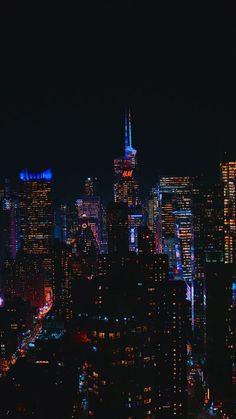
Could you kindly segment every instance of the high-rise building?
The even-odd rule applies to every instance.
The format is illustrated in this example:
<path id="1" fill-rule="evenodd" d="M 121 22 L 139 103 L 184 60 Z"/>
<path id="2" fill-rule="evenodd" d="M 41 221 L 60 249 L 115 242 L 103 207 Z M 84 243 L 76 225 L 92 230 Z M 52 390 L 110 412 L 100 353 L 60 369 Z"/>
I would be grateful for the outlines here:
<path id="1" fill-rule="evenodd" d="M 178 275 L 183 268 L 190 276 L 191 274 L 192 265 L 188 263 L 184 263 L 189 259 L 184 257 L 184 248 L 181 253 L 179 250 L 180 242 L 179 243 L 180 236 L 178 233 L 178 226 L 181 218 L 180 215 L 191 224 L 191 209 L 190 186 L 190 177 L 169 177 L 165 176 L 160 178 L 157 188 L 158 190 L 158 203 L 157 220 L 158 242 L 158 251 L 168 254 L 170 268 L 172 269 L 174 276 Z M 186 253 L 190 250 L 186 247 Z M 177 224 L 177 217 L 179 221 Z"/>
<path id="2" fill-rule="evenodd" d="M 87 218 L 85 214 L 84 215 L 80 221 L 79 230 L 78 228 L 77 237 L 77 254 L 78 256 L 82 256 L 96 258 L 96 257 L 98 253 L 98 247 L 96 238 L 93 233 L 93 231 Z"/>
<path id="3" fill-rule="evenodd" d="M 168 282 L 167 255 L 137 255 L 132 252 L 125 256 L 115 255 L 101 255 L 99 259 L 98 276 L 89 283 L 93 289 L 94 307 L 91 314 L 84 307 L 81 316 L 86 312 L 84 319 L 81 323 L 82 330 L 87 330 L 88 345 L 91 349 L 91 355 L 87 355 L 87 361 L 81 381 L 81 387 L 87 385 L 87 397 L 86 404 L 89 414 L 96 417 L 135 418 L 155 418 L 186 417 L 186 342 L 186 285 L 181 281 L 174 283 Z"/>
<path id="4" fill-rule="evenodd" d="M 50 252 L 50 248 L 53 236 L 53 214 L 51 190 L 52 174 L 51 170 L 49 169 L 41 173 L 30 173 L 26 170 L 20 173 L 21 187 L 19 199 L 20 215 L 20 231 L 21 249 L 28 254 L 47 254 Z"/>
<path id="5" fill-rule="evenodd" d="M 43 268 L 43 261 L 40 255 L 29 254 L 19 251 L 17 254 L 15 259 L 5 260 L 1 272 L 1 287 L 5 294 L 10 296 L 11 298 L 20 297 L 26 301 L 30 301 L 31 306 L 38 307 L 43 307 L 45 300 L 45 288 L 48 282 L 47 274 Z"/>
<path id="6" fill-rule="evenodd" d="M 102 249 L 103 238 L 102 217 L 102 204 L 101 199 L 99 196 L 91 195 L 87 195 L 82 197 L 82 213 L 79 218 L 80 222 L 84 216 L 87 220 L 88 224 L 92 231 L 96 241 L 99 253 Z"/>
<path id="7" fill-rule="evenodd" d="M 150 229 L 146 226 L 142 226 L 138 227 L 138 253 L 141 254 L 146 254 L 155 253 L 155 239 L 154 235 Z"/>
<path id="8" fill-rule="evenodd" d="M 88 177 L 85 179 L 84 186 L 84 194 L 88 196 L 93 196 L 97 195 L 96 191 L 96 187 L 97 179 L 98 178 Z"/>
<path id="9" fill-rule="evenodd" d="M 104 214 L 104 208 L 100 196 L 97 196 L 91 193 L 87 193 L 87 194 L 76 200 L 76 202 L 72 204 L 63 204 L 58 208 L 57 213 L 57 220 L 58 228 L 59 232 L 57 236 L 60 240 L 69 244 L 74 241 L 74 239 L 78 237 L 78 230 L 80 230 L 81 224 L 86 217 L 86 221 L 91 229 L 96 241 L 96 245 L 99 253 L 103 253 L 105 246 L 105 240 L 104 229 L 105 231 L 103 212 Z"/>
<path id="10" fill-rule="evenodd" d="M 225 263 L 232 263 L 235 259 L 235 251 L 236 229 L 236 209 L 235 205 L 236 195 L 235 187 L 236 169 L 236 162 L 226 161 L 221 163 L 220 168 L 221 174 L 221 178 L 223 183 L 224 201 L 224 258 Z"/>
<path id="11" fill-rule="evenodd" d="M 157 247 L 159 252 L 167 254 L 169 259 L 170 273 L 171 277 L 184 280 L 187 285 L 187 292 L 188 298 L 191 302 L 191 316 L 192 326 L 194 329 L 194 236 L 191 191 L 191 179 L 188 177 L 169 177 L 165 176 L 160 178 L 158 186 L 158 200 L 157 223 L 158 246 Z"/>
<path id="12" fill-rule="evenodd" d="M 235 267 L 231 264 L 226 264 L 208 263 L 206 271 L 206 324 L 207 328 L 206 332 L 206 368 L 209 399 L 213 403 L 217 402 L 228 401 L 233 398 L 233 375 L 235 359 L 235 340 L 232 342 L 232 336 L 235 336 L 235 324 L 232 317 L 233 312 L 232 293 L 233 278 L 235 278 Z"/>
<path id="13" fill-rule="evenodd" d="M 75 204 L 71 204 L 65 203 L 60 205 L 60 206 L 56 208 L 56 223 L 57 231 L 56 238 L 59 238 L 60 241 L 65 242 L 69 241 L 74 238 L 75 233 L 78 227 L 78 210 L 77 203 Z"/>
<path id="14" fill-rule="evenodd" d="M 125 144 L 124 156 L 114 159 L 114 201 L 118 203 L 120 202 L 127 203 L 129 210 L 128 218 L 129 226 L 129 250 L 137 252 L 137 230 L 138 226 L 142 225 L 143 215 L 143 211 L 140 198 L 139 184 L 137 180 L 137 159 L 136 157 L 137 151 L 133 148 L 132 141 L 131 116 L 130 111 L 125 113 L 125 132 L 124 136 Z"/>
<path id="15" fill-rule="evenodd" d="M 155 250 L 157 254 L 158 252 L 158 227 L 157 222 L 159 207 L 158 194 L 158 188 L 152 188 L 149 194 L 147 204 L 147 224 L 149 228 L 152 232 L 155 238 Z"/>
<path id="16" fill-rule="evenodd" d="M 12 192 L 10 187 L 10 183 L 8 179 L 6 179 L 5 182 L 0 199 L 0 232 L 1 230 L 0 239 L 0 266 L 5 259 L 15 258 L 17 249 L 17 212 L 16 203 Z"/>
<path id="17" fill-rule="evenodd" d="M 54 273 L 55 291 L 55 304 L 54 308 L 56 313 L 62 318 L 69 321 L 72 317 L 72 256 L 71 247 L 66 244 L 59 241 L 60 240 L 55 240 L 53 248 Z"/>
<path id="18" fill-rule="evenodd" d="M 192 203 L 194 227 L 195 266 L 195 275 L 202 276 L 204 262 L 213 262 L 220 263 L 224 261 L 224 248 L 223 205 L 224 200 L 222 184 L 214 181 L 210 182 L 202 177 L 198 177 L 193 180 L 192 188 Z"/>
<path id="19" fill-rule="evenodd" d="M 166 283 L 162 283 L 158 294 L 158 300 L 157 305 L 158 309 L 157 324 L 157 358 L 159 362 L 158 380 L 158 411 L 157 418 L 187 418 L 187 336 L 189 328 L 187 317 L 186 283 L 182 281 L 169 281 Z"/>
<path id="20" fill-rule="evenodd" d="M 125 113 L 125 132 L 124 136 L 125 144 L 124 156 L 115 159 L 114 162 L 114 202 L 126 202 L 130 206 L 138 205 L 140 203 L 139 190 L 139 186 L 136 178 L 136 174 L 137 164 L 136 155 L 137 151 L 133 148 L 132 143 L 131 120 L 131 116 L 130 111 Z"/>
<path id="21" fill-rule="evenodd" d="M 108 204 L 107 211 L 108 240 L 108 253 L 111 254 L 117 253 L 120 254 L 124 254 L 128 253 L 129 249 L 128 224 L 128 207 L 126 203 L 120 202 L 117 202 Z"/>
<path id="22" fill-rule="evenodd" d="M 206 300 L 205 277 L 205 268 L 206 262 L 210 262 L 219 263 L 224 261 L 224 244 L 223 221 L 223 193 L 222 184 L 216 183 L 214 179 L 210 181 L 203 176 L 198 176 L 193 179 L 192 188 L 192 204 L 193 216 L 194 238 L 194 318 L 195 322 L 194 335 L 194 350 L 202 354 L 205 353 L 206 346 Z"/>

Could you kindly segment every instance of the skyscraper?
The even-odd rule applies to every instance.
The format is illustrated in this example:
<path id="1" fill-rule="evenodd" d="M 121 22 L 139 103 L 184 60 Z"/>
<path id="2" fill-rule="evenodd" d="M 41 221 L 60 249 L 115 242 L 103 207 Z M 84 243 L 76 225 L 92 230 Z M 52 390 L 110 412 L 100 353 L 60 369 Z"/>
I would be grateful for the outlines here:
<path id="1" fill-rule="evenodd" d="M 96 186 L 97 178 L 90 177 L 86 177 L 85 180 L 84 185 L 84 189 L 85 195 L 92 196 L 96 195 Z"/>
<path id="2" fill-rule="evenodd" d="M 91 354 L 88 353 L 86 366 L 84 370 L 83 381 L 88 387 L 86 404 L 91 416 L 106 418 L 114 417 L 118 419 L 133 418 L 155 418 L 186 417 L 186 286 L 182 281 L 174 282 L 168 282 L 167 255 L 138 255 L 131 253 L 125 256 L 115 255 L 101 255 L 99 261 L 98 276 L 91 281 L 89 286 L 93 288 L 94 307 L 91 314 L 87 314 L 81 322 L 81 327 L 86 327 Z"/>
<path id="3" fill-rule="evenodd" d="M 206 277 L 205 272 L 206 262 L 211 262 L 218 263 L 224 261 L 224 245 L 223 222 L 223 194 L 222 183 L 211 181 L 204 176 L 198 176 L 193 179 L 192 190 L 193 228 L 194 226 L 194 295 L 195 298 L 194 303 L 195 324 L 194 337 L 195 351 L 205 353 L 206 335 L 206 288 L 205 283 Z"/>
<path id="4" fill-rule="evenodd" d="M 158 239 L 158 248 L 159 252 L 168 254 L 170 267 L 175 278 L 177 276 L 190 282 L 193 277 L 193 239 L 192 216 L 192 211 L 190 189 L 191 182 L 189 177 L 161 177 L 158 186 L 158 208 L 157 217 Z"/>
<path id="5" fill-rule="evenodd" d="M 186 284 L 182 281 L 169 281 L 166 283 L 162 283 L 159 291 L 157 295 L 158 297 L 157 306 L 158 310 L 157 323 L 157 359 L 159 362 L 158 399 L 158 413 L 156 417 L 169 419 L 174 417 L 181 418 L 187 418 L 187 336 L 189 327 L 187 317 Z"/>
<path id="6" fill-rule="evenodd" d="M 146 226 L 141 226 L 139 227 L 138 228 L 138 253 L 141 254 L 148 254 L 155 253 L 155 238 L 151 230 Z"/>
<path id="7" fill-rule="evenodd" d="M 28 254 L 48 254 L 50 251 L 50 247 L 53 236 L 53 214 L 51 190 L 52 174 L 51 170 L 49 169 L 41 173 L 30 173 L 26 170 L 20 173 L 21 186 L 19 203 L 20 209 L 20 231 L 21 249 Z"/>
<path id="8" fill-rule="evenodd" d="M 121 254 L 125 254 L 129 251 L 128 228 L 128 207 L 126 203 L 120 202 L 116 202 L 114 203 L 110 203 L 107 208 L 107 214 L 108 236 L 108 253 L 112 254 L 116 253 Z"/>
<path id="9" fill-rule="evenodd" d="M 236 227 L 236 208 L 235 204 L 236 196 L 235 188 L 236 168 L 236 162 L 225 161 L 221 163 L 220 168 L 223 185 L 224 197 L 224 253 L 225 263 L 232 263 L 235 259 L 235 249 Z"/>
<path id="10" fill-rule="evenodd" d="M 147 223 L 149 228 L 152 232 L 155 238 L 155 248 L 156 254 L 158 251 L 158 228 L 157 221 L 159 208 L 158 193 L 158 188 L 154 187 L 156 188 L 152 188 L 149 194 L 147 204 Z"/>
<path id="11" fill-rule="evenodd" d="M 166 176 L 160 178 L 158 186 L 158 203 L 157 220 L 158 242 L 158 252 L 165 253 L 169 256 L 170 275 L 176 279 L 182 279 L 186 282 L 188 299 L 191 300 L 191 316 L 192 326 L 194 329 L 194 235 L 192 209 L 191 190 L 191 180 L 189 177 L 177 176 Z"/>
<path id="12" fill-rule="evenodd" d="M 132 143 L 131 118 L 130 111 L 125 113 L 125 128 L 124 141 L 125 143 L 124 156 L 114 159 L 114 202 L 126 202 L 129 207 L 137 205 L 140 203 L 139 190 L 139 186 L 136 177 L 137 161 L 136 157 L 137 151 L 133 148 Z"/>
<path id="13" fill-rule="evenodd" d="M 235 342 L 232 341 L 232 336 L 235 336 L 235 324 L 232 323 L 233 306 L 232 305 L 232 288 L 233 278 L 235 278 L 234 265 L 230 264 L 226 264 L 208 263 L 206 271 L 206 322 L 207 330 L 206 339 L 207 337 L 206 354 L 207 384 L 208 383 L 210 400 L 214 402 L 225 401 L 229 401 L 230 397 L 233 398 L 233 368 L 235 361 Z"/>
<path id="14" fill-rule="evenodd" d="M 5 179 L 4 187 L 1 194 L 0 201 L 0 227 L 1 231 L 0 238 L 0 265 L 7 258 L 15 258 L 17 249 L 17 211 L 15 199 L 11 189 L 9 180 Z"/>
<path id="15" fill-rule="evenodd" d="M 136 156 L 137 152 L 133 147 L 132 142 L 131 114 L 130 111 L 125 113 L 125 130 L 124 139 L 125 145 L 124 156 L 114 159 L 114 202 L 123 202 L 128 204 L 129 212 L 128 216 L 129 228 L 129 250 L 137 252 L 137 228 L 142 224 L 143 214 L 140 197 L 139 184 L 137 180 L 137 160 Z"/>
<path id="16" fill-rule="evenodd" d="M 160 178 L 157 188 L 158 192 L 157 230 L 158 232 L 158 251 L 168 254 L 170 267 L 172 269 L 174 276 L 178 275 L 181 276 L 181 271 L 185 271 L 187 275 L 191 274 L 192 267 L 188 258 L 184 254 L 189 252 L 189 248 L 187 247 L 180 249 L 180 239 L 179 228 L 181 220 L 187 221 L 187 219 L 191 226 L 191 216 L 190 177 L 178 177 L 166 176 Z M 191 239 L 193 241 L 193 235 Z"/>
<path id="17" fill-rule="evenodd" d="M 45 287 L 47 283 L 47 276 L 42 265 L 42 257 L 32 254 L 27 254 L 21 251 L 17 253 L 15 260 L 6 260 L 3 265 L 1 272 L 1 286 L 5 294 L 10 296 L 12 298 L 17 297 L 21 297 L 22 299 L 30 301 L 31 305 L 37 307 L 43 307 L 45 300 Z"/>
<path id="18" fill-rule="evenodd" d="M 82 197 L 81 204 L 82 213 L 79 217 L 80 222 L 84 217 L 86 217 L 88 224 L 91 229 L 96 240 L 98 250 L 101 251 L 102 249 L 102 242 L 103 234 L 102 236 L 103 231 L 102 226 L 102 205 L 101 198 L 98 196 L 93 195 L 89 194 L 91 195 L 86 195 Z"/>

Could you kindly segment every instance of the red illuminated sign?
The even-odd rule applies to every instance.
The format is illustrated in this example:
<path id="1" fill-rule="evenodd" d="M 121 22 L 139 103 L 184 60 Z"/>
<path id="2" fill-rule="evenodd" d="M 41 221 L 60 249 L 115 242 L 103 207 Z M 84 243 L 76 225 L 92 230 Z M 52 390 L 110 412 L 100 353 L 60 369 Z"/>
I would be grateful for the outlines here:
<path id="1" fill-rule="evenodd" d="M 133 174 L 133 170 L 124 170 L 122 174 L 122 177 L 129 178 L 131 178 Z"/>

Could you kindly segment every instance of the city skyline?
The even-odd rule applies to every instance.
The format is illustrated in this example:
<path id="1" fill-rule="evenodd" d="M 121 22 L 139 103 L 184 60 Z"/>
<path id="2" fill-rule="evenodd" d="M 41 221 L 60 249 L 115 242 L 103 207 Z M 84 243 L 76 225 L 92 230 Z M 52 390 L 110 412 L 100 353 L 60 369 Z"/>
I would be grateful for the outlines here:
<path id="1" fill-rule="evenodd" d="M 234 161 L 234 157 L 236 154 L 236 150 L 223 148 L 211 157 L 211 159 L 206 166 L 204 161 L 195 166 L 190 163 L 183 166 L 183 164 L 175 165 L 169 163 L 163 164 L 163 158 L 158 167 L 154 165 L 146 165 L 142 155 L 146 148 L 144 144 L 139 145 L 136 140 L 137 128 L 135 125 L 137 121 L 130 106 L 124 106 L 122 110 L 122 119 L 120 122 L 120 137 L 117 144 L 113 143 L 115 149 L 119 147 L 119 150 L 111 155 L 111 159 L 104 159 L 105 164 L 100 166 L 93 163 L 89 170 L 82 167 L 77 169 L 63 171 L 59 168 L 58 163 L 43 158 L 34 162 L 33 158 L 31 161 L 25 160 L 24 165 L 19 163 L 13 168 L 9 169 L 4 172 L 0 173 L 0 179 L 3 184 L 4 179 L 10 179 L 13 185 L 16 186 L 19 176 L 23 176 L 23 173 L 27 171 L 32 172 L 42 172 L 45 170 L 51 170 L 53 174 L 54 184 L 53 190 L 55 202 L 72 202 L 83 193 L 83 183 L 85 179 L 91 176 L 97 179 L 97 184 L 98 192 L 106 201 L 113 200 L 113 183 L 112 179 L 109 175 L 112 171 L 113 162 L 116 155 L 122 155 L 125 151 L 124 143 L 126 140 L 126 131 L 125 120 L 126 110 L 129 109 L 129 118 L 132 118 L 132 129 L 129 122 L 129 127 L 130 133 L 133 149 L 137 154 L 137 159 L 139 168 L 138 173 L 140 184 L 140 193 L 143 198 L 151 188 L 157 184 L 159 178 L 163 176 L 188 176 L 193 177 L 203 175 L 211 179 L 219 177 L 219 167 L 226 155 L 228 160 Z M 153 158 L 152 152 L 149 157 Z M 174 156 L 176 161 L 176 155 Z"/>
<path id="2" fill-rule="evenodd" d="M 184 419 L 232 419 L 236 417 L 236 126 L 236 58 L 234 13 L 230 17 L 221 9 L 218 17 L 216 7 L 192 12 L 177 3 L 177 14 L 169 4 L 167 14 L 147 3 L 129 0 L 124 3 L 103 1 L 79 3 L 76 14 L 70 10 L 68 23 L 64 6 L 62 19 L 57 18 L 58 6 L 46 26 L 44 20 L 28 19 L 29 29 L 18 14 L 16 25 L 12 13 L 0 39 L 0 127 L 1 149 L 0 182 L 0 395 L 0 418 L 69 419 L 169 419 L 173 417 Z"/>

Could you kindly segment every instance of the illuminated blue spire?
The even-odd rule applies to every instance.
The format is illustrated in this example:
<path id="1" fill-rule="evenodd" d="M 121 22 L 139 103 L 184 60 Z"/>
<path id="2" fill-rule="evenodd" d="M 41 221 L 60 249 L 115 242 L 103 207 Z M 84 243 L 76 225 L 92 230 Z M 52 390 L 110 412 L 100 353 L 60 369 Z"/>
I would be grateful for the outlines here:
<path id="1" fill-rule="evenodd" d="M 128 114 L 126 109 L 125 114 L 125 133 L 124 137 L 125 143 L 125 154 L 126 152 L 126 151 L 129 146 L 129 136 L 128 121 Z"/>
<path id="2" fill-rule="evenodd" d="M 132 137 L 131 122 L 131 112 L 129 108 L 128 116 L 129 130 L 129 146 L 132 150 Z"/>
<path id="3" fill-rule="evenodd" d="M 128 111 L 126 109 L 125 114 L 125 154 L 126 158 L 131 154 L 136 154 L 136 150 L 133 148 L 132 143 L 132 135 L 131 116 L 131 112 L 129 108 Z"/>

